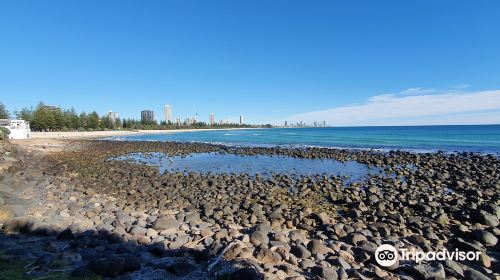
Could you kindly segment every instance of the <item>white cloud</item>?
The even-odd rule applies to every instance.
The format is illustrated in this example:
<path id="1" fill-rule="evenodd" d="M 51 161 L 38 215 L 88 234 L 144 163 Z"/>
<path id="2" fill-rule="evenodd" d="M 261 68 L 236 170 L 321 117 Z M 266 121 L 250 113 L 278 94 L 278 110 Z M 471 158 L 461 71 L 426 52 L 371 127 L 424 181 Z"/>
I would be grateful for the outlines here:
<path id="1" fill-rule="evenodd" d="M 410 88 L 403 91 L 400 93 L 403 94 L 410 95 L 425 94 L 435 93 L 439 91 L 435 89 L 426 89 L 418 87 L 415 88 Z"/>
<path id="2" fill-rule="evenodd" d="M 468 84 L 457 84 L 459 85 L 454 85 L 453 88 L 456 89 L 465 89 L 470 87 L 470 85 Z"/>
<path id="3" fill-rule="evenodd" d="M 290 124 L 300 121 L 311 123 L 315 121 L 324 121 L 328 124 L 335 126 L 391 125 L 414 125 L 437 124 L 485 124 L 500 123 L 500 90 L 472 92 L 467 93 L 452 91 L 436 93 L 436 90 L 426 90 L 419 88 L 404 91 L 398 94 L 387 94 L 374 96 L 368 99 L 365 103 L 334 108 L 291 116 L 286 119 Z M 276 123 L 283 123 L 284 119 Z"/>

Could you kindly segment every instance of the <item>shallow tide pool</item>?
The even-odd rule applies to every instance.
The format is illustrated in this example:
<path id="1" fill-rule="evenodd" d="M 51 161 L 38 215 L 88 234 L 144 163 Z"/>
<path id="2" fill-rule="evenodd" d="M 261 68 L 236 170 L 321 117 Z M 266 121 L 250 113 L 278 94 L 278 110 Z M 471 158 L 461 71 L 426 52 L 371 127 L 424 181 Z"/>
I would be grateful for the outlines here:
<path id="1" fill-rule="evenodd" d="M 110 160 L 118 160 L 158 167 L 161 174 L 167 172 L 171 173 L 178 172 L 192 172 L 221 174 L 225 173 L 246 174 L 253 176 L 258 175 L 268 178 L 275 174 L 287 174 L 293 176 L 321 175 L 325 174 L 329 176 L 345 176 L 354 181 L 364 178 L 371 174 L 380 174 L 380 169 L 376 167 L 372 167 L 365 164 L 354 161 L 342 162 L 331 159 L 307 159 L 282 156 L 256 155 L 243 155 L 212 153 L 197 153 L 184 156 L 177 156 L 171 157 L 161 153 L 132 153 L 127 155 L 113 158 Z"/>

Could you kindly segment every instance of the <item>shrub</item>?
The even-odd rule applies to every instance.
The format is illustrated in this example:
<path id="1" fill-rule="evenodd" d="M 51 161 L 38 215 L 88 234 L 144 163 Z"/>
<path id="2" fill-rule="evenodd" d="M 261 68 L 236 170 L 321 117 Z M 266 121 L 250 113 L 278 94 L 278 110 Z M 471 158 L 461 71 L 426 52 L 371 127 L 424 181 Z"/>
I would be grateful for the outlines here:
<path id="1" fill-rule="evenodd" d="M 8 138 L 8 137 L 6 136 L 10 134 L 10 130 L 6 128 L 2 127 L 0 127 L 0 140 L 2 140 Z"/>

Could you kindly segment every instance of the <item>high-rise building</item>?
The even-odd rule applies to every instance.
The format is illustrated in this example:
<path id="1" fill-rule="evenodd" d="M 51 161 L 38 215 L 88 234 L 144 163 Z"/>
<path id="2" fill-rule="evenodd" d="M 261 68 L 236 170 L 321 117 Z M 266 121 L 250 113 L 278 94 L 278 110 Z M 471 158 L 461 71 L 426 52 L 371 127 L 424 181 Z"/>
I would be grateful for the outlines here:
<path id="1" fill-rule="evenodd" d="M 172 113 L 172 107 L 169 105 L 165 105 L 164 108 L 164 118 L 167 123 L 171 123 L 173 122 Z"/>
<path id="2" fill-rule="evenodd" d="M 151 110 L 145 110 L 141 111 L 141 122 L 146 123 L 150 123 L 155 121 L 155 112 Z"/>
<path id="3" fill-rule="evenodd" d="M 119 114 L 116 112 L 110 111 L 107 113 L 107 117 L 114 123 L 116 120 L 117 119 L 119 118 Z"/>
<path id="4" fill-rule="evenodd" d="M 214 113 L 210 113 L 209 118 L 209 123 L 212 127 L 215 123 L 215 117 Z"/>
<path id="5" fill-rule="evenodd" d="M 240 115 L 239 120 L 239 124 L 240 126 L 243 125 L 244 119 L 243 121 L 243 117 L 244 116 Z"/>

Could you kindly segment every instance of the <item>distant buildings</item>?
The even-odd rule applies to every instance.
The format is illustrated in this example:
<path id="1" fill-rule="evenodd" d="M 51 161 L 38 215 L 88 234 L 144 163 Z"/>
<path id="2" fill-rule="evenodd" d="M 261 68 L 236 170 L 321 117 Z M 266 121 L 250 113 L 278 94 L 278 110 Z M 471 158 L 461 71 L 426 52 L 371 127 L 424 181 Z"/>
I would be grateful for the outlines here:
<path id="1" fill-rule="evenodd" d="M 150 123 L 155 121 L 155 112 L 151 110 L 145 110 L 141 111 L 141 122 L 146 123 Z"/>
<path id="2" fill-rule="evenodd" d="M 169 105 L 165 105 L 164 108 L 164 118 L 167 123 L 173 123 L 172 112 L 172 107 Z"/>
<path id="3" fill-rule="evenodd" d="M 210 113 L 209 118 L 209 122 L 210 126 L 216 125 L 215 124 L 215 117 L 214 113 Z"/>
<path id="4" fill-rule="evenodd" d="M 311 123 L 309 124 L 303 121 L 299 121 L 296 123 L 288 123 L 288 121 L 284 121 L 284 123 L 283 127 L 294 127 L 298 128 L 305 127 L 328 127 L 328 124 L 327 126 L 326 121 L 314 121 L 311 125 Z"/>
<path id="5" fill-rule="evenodd" d="M 110 119 L 113 123 L 119 118 L 119 114 L 117 112 L 109 111 L 107 114 L 108 119 Z"/>
<path id="6" fill-rule="evenodd" d="M 216 121 L 215 113 L 211 112 L 208 116 L 208 123 L 204 120 L 200 120 L 197 112 L 190 117 L 174 117 L 173 114 L 172 105 L 163 105 L 163 118 L 161 118 L 161 125 L 173 125 L 182 126 L 182 125 L 193 126 L 206 125 L 211 126 L 224 125 L 245 126 L 245 120 L 243 115 L 239 115 L 239 119 L 233 119 L 226 118 Z M 151 110 L 141 110 L 141 124 L 150 124 L 155 123 L 160 121 L 156 119 L 155 111 Z M 118 119 L 118 113 L 110 111 L 108 114 L 108 117 L 113 120 Z"/>
<path id="7" fill-rule="evenodd" d="M 196 118 L 197 117 L 190 117 L 192 118 L 187 118 L 185 121 L 186 124 L 188 125 L 192 125 L 197 123 L 198 122 Z"/>
<path id="8" fill-rule="evenodd" d="M 227 119 L 224 119 L 220 121 L 220 125 L 226 125 L 231 124 L 231 121 L 230 120 L 226 118 Z"/>

